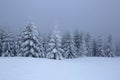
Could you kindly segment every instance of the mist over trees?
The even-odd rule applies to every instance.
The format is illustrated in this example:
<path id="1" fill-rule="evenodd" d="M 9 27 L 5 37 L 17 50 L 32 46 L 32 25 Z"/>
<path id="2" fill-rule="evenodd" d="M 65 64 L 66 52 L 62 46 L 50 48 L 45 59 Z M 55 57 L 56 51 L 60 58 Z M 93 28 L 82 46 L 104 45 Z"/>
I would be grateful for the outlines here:
<path id="1" fill-rule="evenodd" d="M 13 57 L 17 56 L 22 57 L 31 57 L 42 58 L 57 59 L 55 60 L 68 59 L 84 57 L 116 57 L 120 56 L 120 43 L 119 43 L 114 46 L 112 40 L 112 35 L 108 35 L 108 36 L 106 39 L 106 41 L 103 41 L 102 37 L 100 36 L 97 38 L 96 38 L 89 33 L 85 33 L 78 31 L 80 30 L 76 30 L 72 33 L 68 32 L 63 32 L 65 33 L 60 32 L 58 28 L 55 25 L 55 27 L 51 33 L 45 34 L 48 36 L 43 35 L 42 37 L 39 32 L 40 32 L 34 24 L 31 23 L 27 25 L 23 31 L 19 32 L 20 34 L 13 37 L 13 35 L 8 32 L 4 30 L 0 29 L 0 56 L 3 57 Z M 63 34 L 60 34 L 61 33 Z"/>

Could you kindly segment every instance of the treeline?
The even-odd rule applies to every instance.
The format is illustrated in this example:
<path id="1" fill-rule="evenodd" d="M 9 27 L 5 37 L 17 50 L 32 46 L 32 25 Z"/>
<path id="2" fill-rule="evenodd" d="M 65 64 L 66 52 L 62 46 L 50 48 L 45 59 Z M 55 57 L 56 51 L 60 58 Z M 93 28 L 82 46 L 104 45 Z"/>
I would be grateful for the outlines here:
<path id="1" fill-rule="evenodd" d="M 63 35 L 60 35 L 58 30 L 56 29 L 53 30 L 53 32 L 47 35 L 42 37 L 39 32 L 33 24 L 28 24 L 25 28 L 20 34 L 15 37 L 10 37 L 13 36 L 9 34 L 9 33 L 2 30 L 0 30 L 0 56 L 3 57 L 13 57 L 17 56 L 24 57 L 29 57 L 44 58 L 55 59 L 59 60 L 64 59 L 69 59 L 83 57 L 113 57 L 120 56 L 120 43 L 113 47 L 112 40 L 112 36 L 110 35 L 108 36 L 106 41 L 103 41 L 101 37 L 96 38 L 98 39 L 93 38 L 90 34 L 87 33 L 87 34 L 80 32 L 77 30 L 72 33 L 68 32 L 64 33 L 61 34 Z"/>

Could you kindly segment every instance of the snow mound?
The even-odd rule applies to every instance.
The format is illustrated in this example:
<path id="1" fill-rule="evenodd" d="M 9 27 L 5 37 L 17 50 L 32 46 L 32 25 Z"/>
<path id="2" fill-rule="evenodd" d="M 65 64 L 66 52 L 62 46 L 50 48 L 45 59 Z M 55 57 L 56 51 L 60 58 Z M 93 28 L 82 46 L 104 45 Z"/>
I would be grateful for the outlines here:
<path id="1" fill-rule="evenodd" d="M 16 57 L 18 58 L 0 58 L 0 80 L 120 80 L 120 58 L 83 58 L 67 60 L 53 60 L 49 59 L 31 58 L 22 58 Z"/>

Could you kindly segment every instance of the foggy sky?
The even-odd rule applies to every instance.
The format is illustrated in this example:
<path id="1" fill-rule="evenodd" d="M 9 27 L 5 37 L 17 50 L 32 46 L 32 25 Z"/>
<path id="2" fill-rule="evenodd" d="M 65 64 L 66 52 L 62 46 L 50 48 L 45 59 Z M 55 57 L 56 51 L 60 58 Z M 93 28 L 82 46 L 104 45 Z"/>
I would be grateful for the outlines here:
<path id="1" fill-rule="evenodd" d="M 56 24 L 56 21 L 59 28 L 60 30 L 64 32 L 65 31 L 72 31 L 76 29 L 78 29 L 81 31 L 89 32 L 94 35 L 99 35 L 106 36 L 111 33 L 112 34 L 114 39 L 116 40 L 120 40 L 120 35 L 119 37 L 120 31 L 120 0 L 0 0 L 0 25 L 5 27 L 6 29 L 10 31 L 17 32 L 25 27 L 31 16 L 33 22 L 38 26 L 41 32 L 41 33 L 45 33 L 52 29 L 54 24 Z"/>

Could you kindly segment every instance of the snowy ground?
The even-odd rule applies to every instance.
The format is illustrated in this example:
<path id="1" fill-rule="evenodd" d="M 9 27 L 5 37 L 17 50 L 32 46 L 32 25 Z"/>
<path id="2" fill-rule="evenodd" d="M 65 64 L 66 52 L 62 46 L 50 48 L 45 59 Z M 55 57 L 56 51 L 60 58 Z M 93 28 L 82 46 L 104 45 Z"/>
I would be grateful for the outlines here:
<path id="1" fill-rule="evenodd" d="M 60 60 L 54 60 L 34 58 L 20 58 L 16 57 L 18 58 L 0 58 L 0 80 L 120 80 L 120 58 L 84 58 L 68 60 L 64 60 L 58 61 Z"/>

